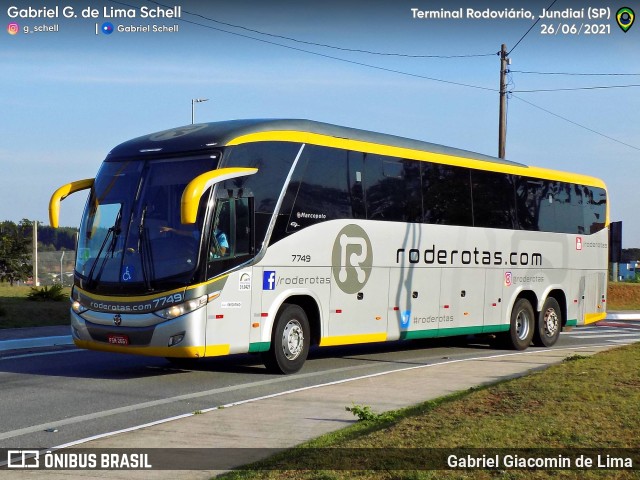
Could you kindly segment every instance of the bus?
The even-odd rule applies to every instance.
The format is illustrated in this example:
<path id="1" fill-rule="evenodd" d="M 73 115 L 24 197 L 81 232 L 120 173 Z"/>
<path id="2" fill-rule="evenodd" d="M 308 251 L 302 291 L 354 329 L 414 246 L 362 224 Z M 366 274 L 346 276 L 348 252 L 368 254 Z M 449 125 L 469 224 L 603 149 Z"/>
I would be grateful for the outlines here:
<path id="1" fill-rule="evenodd" d="M 267 370 L 287 374 L 300 370 L 312 346 L 332 346 L 452 336 L 485 335 L 507 347 L 523 351 L 531 344 L 552 347 L 563 330 L 605 319 L 609 216 L 606 186 L 601 180 L 583 175 L 539 168 L 421 141 L 306 120 L 258 119 L 194 124 L 127 140 L 108 153 L 95 178 L 71 182 L 54 192 L 49 207 L 51 226 L 57 227 L 61 200 L 76 191 L 90 190 L 80 225 L 71 302 L 71 333 L 79 348 L 165 357 L 172 361 L 245 353 L 260 353 Z"/>

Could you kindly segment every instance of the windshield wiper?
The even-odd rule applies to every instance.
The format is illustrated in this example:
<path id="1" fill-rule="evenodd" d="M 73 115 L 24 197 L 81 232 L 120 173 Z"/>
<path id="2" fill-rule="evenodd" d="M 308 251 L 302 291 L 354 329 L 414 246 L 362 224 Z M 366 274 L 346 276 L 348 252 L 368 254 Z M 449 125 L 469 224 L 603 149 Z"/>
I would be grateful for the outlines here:
<path id="1" fill-rule="evenodd" d="M 146 233 L 145 221 L 147 209 L 147 205 L 144 206 L 142 213 L 139 227 L 138 246 L 138 252 L 140 256 L 140 260 L 142 269 L 143 280 L 148 291 L 152 290 L 150 278 L 154 278 L 152 253 L 149 239 Z"/>
<path id="2" fill-rule="evenodd" d="M 113 226 L 109 228 L 107 232 L 88 275 L 88 281 L 95 287 L 100 279 L 107 259 L 110 253 L 112 258 L 115 252 L 115 248 L 117 243 L 117 240 L 121 232 L 121 225 L 122 205 L 121 205 L 117 215 Z M 109 238 L 111 238 L 111 242 L 107 251 L 103 258 L 99 269 L 95 279 L 93 277 L 96 267 Z"/>

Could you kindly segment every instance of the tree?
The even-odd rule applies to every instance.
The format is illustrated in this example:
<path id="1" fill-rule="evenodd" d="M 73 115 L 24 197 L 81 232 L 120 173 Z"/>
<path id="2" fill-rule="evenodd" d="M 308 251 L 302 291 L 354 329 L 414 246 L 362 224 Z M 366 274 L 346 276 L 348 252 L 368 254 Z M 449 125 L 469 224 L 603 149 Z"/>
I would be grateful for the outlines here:
<path id="1" fill-rule="evenodd" d="M 0 222 L 0 281 L 8 281 L 12 286 L 17 281 L 27 279 L 32 269 L 30 253 L 32 227 L 31 222 L 25 219 L 17 225 L 13 222 L 9 221 Z"/>
<path id="2" fill-rule="evenodd" d="M 630 248 L 626 249 L 622 249 L 621 263 L 627 263 L 640 260 L 640 248 Z"/>

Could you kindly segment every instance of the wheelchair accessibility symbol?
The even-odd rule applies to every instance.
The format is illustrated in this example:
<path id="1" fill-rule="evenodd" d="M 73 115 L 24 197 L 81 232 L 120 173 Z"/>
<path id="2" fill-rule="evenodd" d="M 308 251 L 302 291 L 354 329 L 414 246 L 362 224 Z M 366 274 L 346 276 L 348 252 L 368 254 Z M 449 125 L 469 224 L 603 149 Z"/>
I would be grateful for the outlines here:
<path id="1" fill-rule="evenodd" d="M 124 282 L 128 282 L 132 280 L 134 276 L 134 267 L 125 265 L 122 268 L 121 280 Z"/>

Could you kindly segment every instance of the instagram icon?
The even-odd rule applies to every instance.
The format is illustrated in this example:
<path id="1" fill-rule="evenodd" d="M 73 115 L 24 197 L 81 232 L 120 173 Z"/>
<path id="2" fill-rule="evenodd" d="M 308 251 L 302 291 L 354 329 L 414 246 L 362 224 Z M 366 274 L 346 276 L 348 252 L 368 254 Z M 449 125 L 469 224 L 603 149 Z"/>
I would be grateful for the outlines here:
<path id="1" fill-rule="evenodd" d="M 15 35 L 19 33 L 19 26 L 17 23 L 13 22 L 11 23 L 9 23 L 7 27 L 7 32 L 11 35 Z"/>

